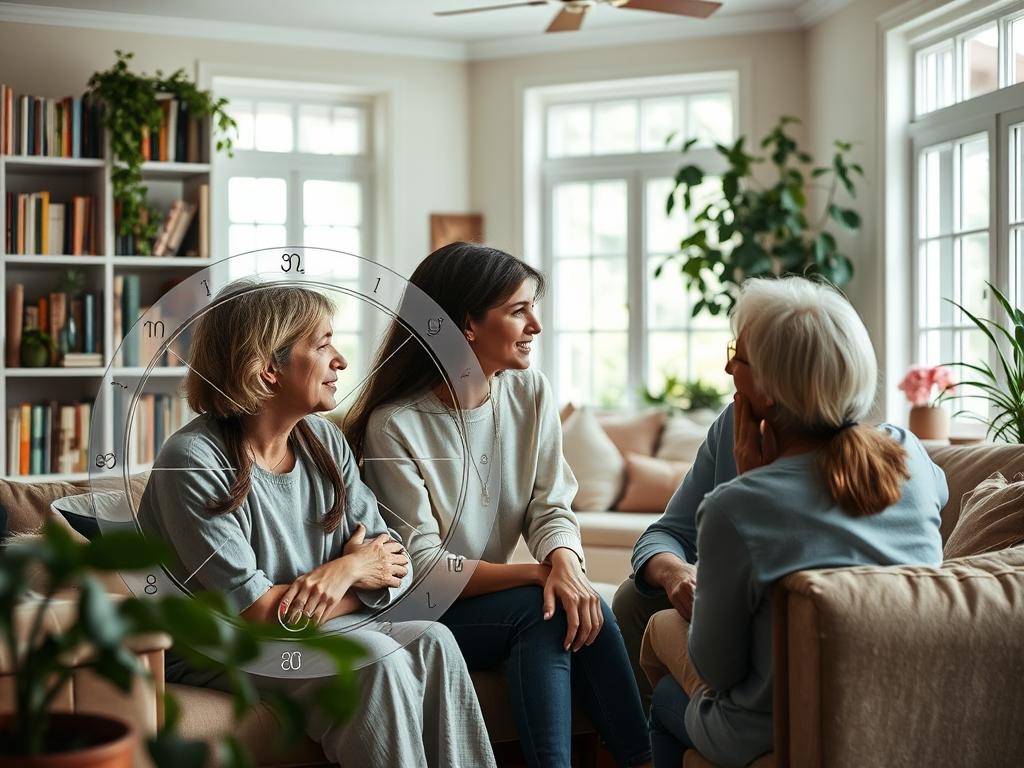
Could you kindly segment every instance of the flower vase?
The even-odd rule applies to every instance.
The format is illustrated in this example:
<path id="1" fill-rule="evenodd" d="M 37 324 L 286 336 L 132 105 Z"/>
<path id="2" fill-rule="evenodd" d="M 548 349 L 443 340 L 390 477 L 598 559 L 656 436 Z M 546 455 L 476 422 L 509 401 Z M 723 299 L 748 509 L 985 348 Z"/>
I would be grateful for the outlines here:
<path id="1" fill-rule="evenodd" d="M 947 440 L 949 433 L 949 417 L 946 410 L 938 406 L 915 406 L 911 408 L 909 419 L 909 430 L 922 440 Z"/>

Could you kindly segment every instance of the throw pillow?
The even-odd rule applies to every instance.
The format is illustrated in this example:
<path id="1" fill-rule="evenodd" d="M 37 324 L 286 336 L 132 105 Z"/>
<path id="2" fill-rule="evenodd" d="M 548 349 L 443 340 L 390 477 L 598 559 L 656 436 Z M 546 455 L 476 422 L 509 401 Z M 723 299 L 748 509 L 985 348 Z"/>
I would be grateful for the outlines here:
<path id="1" fill-rule="evenodd" d="M 51 509 L 64 517 L 72 528 L 87 539 L 92 539 L 109 529 L 108 523 L 134 530 L 135 525 L 132 513 L 127 504 L 124 491 L 101 491 L 103 492 L 84 493 L 62 497 L 52 502 Z"/>
<path id="2" fill-rule="evenodd" d="M 601 427 L 591 410 L 583 406 L 570 414 L 563 425 L 563 454 L 577 480 L 579 488 L 572 505 L 573 510 L 604 511 L 610 509 L 621 492 L 624 461 L 615 445 Z"/>
<path id="3" fill-rule="evenodd" d="M 703 443 L 707 435 L 708 427 L 700 424 L 687 416 L 673 415 L 667 420 L 655 457 L 675 461 L 683 461 L 692 463 L 695 459 L 699 448 Z"/>
<path id="4" fill-rule="evenodd" d="M 1017 473 L 1009 483 L 1001 473 L 996 472 L 963 497 L 960 516 L 944 547 L 944 557 L 948 559 L 996 551 L 1024 543 L 1024 473 Z"/>
<path id="5" fill-rule="evenodd" d="M 657 513 L 663 512 L 672 496 L 689 470 L 691 462 L 667 460 L 633 453 L 626 456 L 626 485 L 624 493 L 616 506 L 617 511 Z"/>
<path id="6" fill-rule="evenodd" d="M 567 419 L 575 412 L 576 408 L 572 402 L 568 402 L 561 408 L 559 412 L 560 422 L 564 424 Z"/>
<path id="7" fill-rule="evenodd" d="M 663 409 L 653 408 L 631 416 L 603 416 L 599 418 L 599 423 L 623 456 L 632 453 L 648 456 L 653 456 L 668 415 Z"/>

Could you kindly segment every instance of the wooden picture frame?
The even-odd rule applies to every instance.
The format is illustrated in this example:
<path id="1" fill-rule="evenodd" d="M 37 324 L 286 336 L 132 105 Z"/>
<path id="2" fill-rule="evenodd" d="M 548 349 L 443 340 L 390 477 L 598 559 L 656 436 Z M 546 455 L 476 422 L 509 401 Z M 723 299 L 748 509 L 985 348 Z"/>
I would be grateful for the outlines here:
<path id="1" fill-rule="evenodd" d="M 477 243 L 484 243 L 483 214 L 471 213 L 469 214 L 430 214 L 430 248 L 431 252 L 445 245 L 459 241 Z"/>

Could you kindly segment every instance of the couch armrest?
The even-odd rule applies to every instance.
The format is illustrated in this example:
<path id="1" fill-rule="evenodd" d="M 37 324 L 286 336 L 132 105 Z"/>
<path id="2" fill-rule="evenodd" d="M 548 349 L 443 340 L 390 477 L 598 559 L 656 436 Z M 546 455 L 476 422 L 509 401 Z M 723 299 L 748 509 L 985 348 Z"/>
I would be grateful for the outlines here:
<path id="1" fill-rule="evenodd" d="M 941 567 L 865 567 L 798 572 L 782 579 L 775 594 L 775 675 L 776 747 L 780 765 L 804 766 L 925 765 L 1012 765 L 1024 750 L 1024 547 L 950 561 Z"/>

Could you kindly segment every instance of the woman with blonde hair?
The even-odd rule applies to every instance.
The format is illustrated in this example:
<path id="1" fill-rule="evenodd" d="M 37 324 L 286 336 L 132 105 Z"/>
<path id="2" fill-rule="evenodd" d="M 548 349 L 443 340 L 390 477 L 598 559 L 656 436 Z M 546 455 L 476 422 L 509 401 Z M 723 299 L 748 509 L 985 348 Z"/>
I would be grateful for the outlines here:
<path id="1" fill-rule="evenodd" d="M 692 673 L 682 685 L 668 674 L 654 688 L 650 720 L 655 765 L 678 768 L 685 748 L 696 748 L 709 760 L 724 766 L 741 766 L 772 750 L 771 600 L 774 584 L 788 573 L 809 569 L 863 565 L 934 564 L 941 563 L 940 511 L 949 497 L 944 476 L 912 433 L 891 425 L 872 426 L 864 423 L 874 400 L 877 376 L 874 352 L 866 330 L 852 306 L 832 287 L 799 277 L 748 280 L 742 287 L 731 318 L 736 339 L 729 346 L 726 370 L 734 380 L 732 451 L 738 476 L 720 484 L 704 497 L 696 512 L 698 560 L 691 623 L 686 637 Z"/>
<path id="2" fill-rule="evenodd" d="M 338 427 L 317 414 L 335 408 L 336 382 L 348 363 L 332 344 L 334 304 L 322 294 L 297 286 L 242 280 L 226 286 L 196 323 L 184 385 L 189 407 L 200 415 L 170 437 L 160 451 L 137 512 L 142 529 L 169 542 L 176 556 L 174 575 L 191 588 L 222 593 L 245 619 L 292 624 L 304 618 L 333 631 L 366 621 L 368 611 L 387 607 L 409 586 L 412 576 L 404 546 L 384 525 L 373 493 L 361 482 L 353 456 Z M 344 726 L 312 716 L 306 728 L 332 762 L 348 765 L 431 766 L 495 764 L 475 693 L 457 645 L 447 629 L 432 622 L 396 623 L 390 636 L 367 628 L 349 629 L 349 636 L 366 648 L 373 662 L 358 670 L 364 700 Z M 170 681 L 221 688 L 221 680 L 200 674 L 176 659 L 167 665 L 166 678 Z M 257 679 L 256 686 L 290 685 L 299 696 L 313 695 L 317 681 Z"/>

